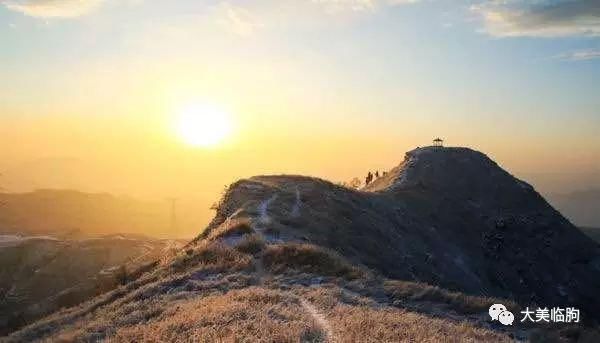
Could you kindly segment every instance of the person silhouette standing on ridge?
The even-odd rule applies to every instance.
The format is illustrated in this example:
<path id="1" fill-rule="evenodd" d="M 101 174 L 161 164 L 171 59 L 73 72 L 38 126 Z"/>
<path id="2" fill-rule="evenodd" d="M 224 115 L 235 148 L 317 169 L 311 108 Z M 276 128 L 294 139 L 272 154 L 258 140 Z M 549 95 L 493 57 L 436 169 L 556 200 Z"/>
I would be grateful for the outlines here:
<path id="1" fill-rule="evenodd" d="M 373 174 L 369 171 L 365 180 L 366 185 L 369 185 L 373 179 Z"/>

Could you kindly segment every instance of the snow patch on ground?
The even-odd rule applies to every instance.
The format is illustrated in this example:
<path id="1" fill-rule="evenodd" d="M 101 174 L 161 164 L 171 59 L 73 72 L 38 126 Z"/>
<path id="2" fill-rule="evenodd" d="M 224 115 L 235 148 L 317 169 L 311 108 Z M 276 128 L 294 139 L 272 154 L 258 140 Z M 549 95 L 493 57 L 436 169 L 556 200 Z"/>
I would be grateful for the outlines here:
<path id="1" fill-rule="evenodd" d="M 101 275 L 111 275 L 119 269 L 119 266 L 112 266 L 101 270 L 99 273 Z"/>
<path id="2" fill-rule="evenodd" d="M 297 185 L 295 192 L 295 202 L 292 209 L 291 214 L 292 217 L 295 218 L 299 217 L 300 215 L 301 202 L 300 193 L 299 187 Z"/>
<path id="3" fill-rule="evenodd" d="M 409 173 L 411 173 L 413 168 L 419 163 L 422 154 L 430 152 L 434 149 L 438 149 L 439 148 L 426 147 L 424 148 L 418 148 L 411 151 L 407 153 L 407 158 L 399 174 L 395 179 L 394 184 L 393 182 L 392 187 L 400 187 L 405 185 L 408 183 Z"/>
<path id="4" fill-rule="evenodd" d="M 26 241 L 33 240 L 41 240 L 56 241 L 60 240 L 51 236 L 31 236 L 9 235 L 0 235 L 0 248 L 5 247 L 9 247 L 18 245 Z"/>
<path id="5" fill-rule="evenodd" d="M 271 223 L 271 218 L 268 213 L 268 208 L 272 202 L 273 202 L 277 199 L 278 195 L 276 194 L 270 198 L 260 204 L 258 208 L 259 214 L 259 223 L 266 225 Z"/>

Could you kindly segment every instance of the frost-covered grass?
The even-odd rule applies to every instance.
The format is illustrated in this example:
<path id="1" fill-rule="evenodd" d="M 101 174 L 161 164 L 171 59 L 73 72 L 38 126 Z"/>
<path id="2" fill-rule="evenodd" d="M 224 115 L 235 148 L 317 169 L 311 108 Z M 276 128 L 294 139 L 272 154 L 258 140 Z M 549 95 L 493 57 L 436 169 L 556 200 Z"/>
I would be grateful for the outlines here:
<path id="1" fill-rule="evenodd" d="M 354 279 L 363 275 L 359 269 L 352 266 L 340 256 L 333 252 L 315 245 L 294 243 L 289 244 L 271 245 L 266 248 L 263 259 L 266 267 L 276 273 L 283 273 L 291 271 L 298 271 L 307 272 L 320 275 L 343 277 L 349 279 Z"/>
<path id="2" fill-rule="evenodd" d="M 480 309 L 484 301 L 451 293 L 426 285 L 391 281 L 387 282 L 349 264 L 344 258 L 333 252 L 313 245 L 294 243 L 266 245 L 255 235 L 246 235 L 242 245 L 231 247 L 215 242 L 202 241 L 178 254 L 157 269 L 124 286 L 80 306 L 58 313 L 11 336 L 8 341 L 32 341 L 39 340 L 68 342 L 105 340 L 109 342 L 179 342 L 183 341 L 216 342 L 244 341 L 251 342 L 323 342 L 328 341 L 393 342 L 404 341 L 435 342 L 439 341 L 504 342 L 511 341 L 507 335 L 479 327 L 466 320 L 433 318 L 427 314 L 414 312 L 396 305 L 394 300 L 410 298 L 414 301 L 430 301 L 454 304 L 456 309 L 469 308 Z M 310 279 L 320 275 L 323 282 L 308 286 L 299 281 L 307 275 Z M 371 298 L 371 293 L 377 293 L 377 287 L 389 295 L 385 302 Z M 257 259 L 264 265 L 265 270 L 256 270 Z"/>
<path id="3" fill-rule="evenodd" d="M 427 301 L 447 305 L 447 308 L 462 314 L 469 314 L 486 313 L 491 305 L 497 303 L 502 303 L 510 309 L 516 311 L 520 306 L 502 298 L 502 300 L 493 298 L 471 296 L 458 292 L 452 292 L 439 287 L 433 286 L 427 284 L 394 280 L 384 282 L 385 291 L 392 301 L 411 301 L 422 302 Z"/>

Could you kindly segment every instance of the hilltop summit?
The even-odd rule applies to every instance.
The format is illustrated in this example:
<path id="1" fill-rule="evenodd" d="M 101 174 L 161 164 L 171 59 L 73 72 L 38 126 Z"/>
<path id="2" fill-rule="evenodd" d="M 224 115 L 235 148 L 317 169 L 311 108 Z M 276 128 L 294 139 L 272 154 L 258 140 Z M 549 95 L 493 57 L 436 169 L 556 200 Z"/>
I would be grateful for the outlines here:
<path id="1" fill-rule="evenodd" d="M 481 152 L 467 148 L 425 147 L 409 151 L 401 164 L 360 191 L 353 191 L 319 179 L 296 176 L 258 176 L 233 184 L 225 196 L 220 210 L 203 237 L 212 237 L 217 230 L 221 236 L 232 221 L 246 220 L 258 227 L 262 227 L 268 211 L 268 227 L 277 229 L 280 239 L 295 241 L 306 240 L 335 250 L 357 263 L 366 265 L 389 277 L 430 283 L 472 294 L 509 297 L 522 301 L 550 304 L 579 304 L 583 307 L 600 308 L 600 303 L 594 293 L 600 288 L 600 250 L 598 245 L 583 234 L 542 198 L 529 184 L 514 177 Z"/>
<path id="2" fill-rule="evenodd" d="M 424 188 L 443 189 L 452 188 L 463 191 L 469 190 L 469 184 L 484 183 L 501 178 L 504 186 L 514 181 L 507 172 L 499 168 L 497 164 L 482 153 L 468 148 L 456 147 L 446 147 L 430 146 L 415 149 L 407 152 L 403 161 L 384 176 L 380 177 L 366 187 L 365 190 L 375 192 L 400 190 L 419 186 Z"/>

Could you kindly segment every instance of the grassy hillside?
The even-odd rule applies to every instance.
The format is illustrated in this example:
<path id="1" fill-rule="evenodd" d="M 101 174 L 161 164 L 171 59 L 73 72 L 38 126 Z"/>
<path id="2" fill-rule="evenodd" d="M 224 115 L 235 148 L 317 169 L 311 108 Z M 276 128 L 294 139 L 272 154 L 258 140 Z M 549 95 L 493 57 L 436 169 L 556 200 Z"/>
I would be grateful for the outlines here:
<path id="1" fill-rule="evenodd" d="M 492 303 L 504 303 L 514 312 L 519 306 L 508 300 L 469 296 L 420 283 L 385 279 L 369 270 L 354 266 L 335 252 L 305 243 L 258 244 L 251 234 L 245 234 L 243 239 L 230 246 L 220 241 L 212 242 L 202 241 L 163 261 L 160 266 L 119 288 L 78 306 L 58 312 L 8 337 L 7 342 L 34 341 L 94 341 L 106 339 L 117 342 L 245 341 L 252 342 L 437 342 L 447 340 L 458 342 L 509 342 L 528 338 L 535 342 L 547 342 L 556 339 L 569 341 L 567 336 L 580 338 L 582 342 L 591 342 L 600 337 L 596 331 L 571 326 L 566 330 L 544 326 L 503 326 L 489 321 L 487 310 Z"/>
<path id="2" fill-rule="evenodd" d="M 182 244 L 176 241 L 147 239 L 119 236 L 110 236 L 85 240 L 62 240 L 37 238 L 13 242 L 0 247 L 0 333 L 6 333 L 61 308 L 75 305 L 92 297 L 117 287 L 121 282 L 125 282 L 144 266 L 150 265 L 173 249 L 177 248 Z"/>
<path id="3" fill-rule="evenodd" d="M 217 243 L 202 242 L 165 261 L 152 272 L 116 290 L 77 307 L 63 311 L 33 325 L 10 337 L 9 341 L 44 339 L 52 340 L 83 341 L 109 338 L 113 341 L 157 341 L 174 342 L 198 339 L 212 341 L 229 341 L 242 337 L 246 341 L 316 342 L 328 340 L 345 341 L 396 341 L 401 340 L 434 341 L 442 335 L 458 339 L 494 342 L 509 342 L 509 334 L 487 328 L 478 317 L 493 300 L 458 296 L 442 290 L 424 292 L 421 285 L 398 282 L 391 282 L 372 276 L 368 271 L 356 269 L 334 253 L 309 245 L 289 245 L 261 246 L 253 253 L 246 253 L 248 245 L 242 244 L 237 248 Z M 433 314 L 444 307 L 458 317 L 440 316 Z M 332 262 L 336 267 L 321 268 L 323 262 Z M 292 260 L 284 252 L 294 251 Z M 467 318 L 468 312 L 475 315 L 472 320 Z M 309 261 L 320 261 L 316 265 Z"/>

